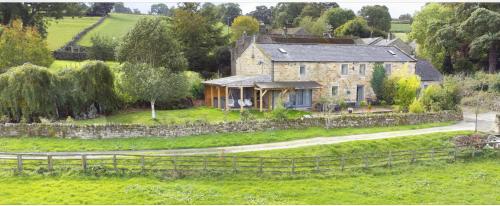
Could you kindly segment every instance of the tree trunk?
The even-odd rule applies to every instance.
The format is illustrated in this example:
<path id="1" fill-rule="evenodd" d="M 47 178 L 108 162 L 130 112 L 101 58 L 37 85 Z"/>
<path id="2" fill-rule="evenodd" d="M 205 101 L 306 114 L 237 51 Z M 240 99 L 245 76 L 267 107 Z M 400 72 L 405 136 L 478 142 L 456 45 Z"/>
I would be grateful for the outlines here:
<path id="1" fill-rule="evenodd" d="M 453 66 L 451 54 L 450 54 L 447 52 L 444 58 L 443 67 L 443 72 L 446 74 L 451 74 L 455 71 L 453 71 Z"/>
<path id="2" fill-rule="evenodd" d="M 497 65 L 497 51 L 496 44 L 494 43 L 491 44 L 489 51 L 489 73 L 495 73 Z"/>
<path id="3" fill-rule="evenodd" d="M 151 101 L 150 104 L 151 102 L 151 109 L 152 115 L 152 119 L 156 119 L 155 105 L 155 101 Z"/>

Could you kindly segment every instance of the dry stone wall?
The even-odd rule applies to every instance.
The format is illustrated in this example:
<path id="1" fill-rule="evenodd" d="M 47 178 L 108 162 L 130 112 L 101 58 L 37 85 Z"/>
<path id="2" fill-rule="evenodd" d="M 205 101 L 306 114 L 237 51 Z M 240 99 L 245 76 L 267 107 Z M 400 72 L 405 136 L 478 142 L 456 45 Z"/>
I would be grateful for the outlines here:
<path id="1" fill-rule="evenodd" d="M 38 136 L 43 137 L 77 138 L 86 139 L 115 138 L 146 137 L 161 137 L 170 138 L 183 136 L 209 134 L 216 133 L 243 132 L 248 132 L 272 130 L 295 129 L 303 129 L 311 127 L 336 128 L 355 127 L 393 126 L 400 125 L 410 125 L 435 122 L 455 121 L 462 120 L 462 113 L 455 111 L 443 111 L 445 112 L 418 114 L 399 114 L 395 113 L 379 114 L 357 115 L 349 115 L 335 116 L 327 118 L 310 118 L 281 121 L 267 120 L 259 121 L 237 122 L 231 122 L 214 124 L 202 123 L 193 123 L 182 125 L 158 125 L 154 126 L 136 125 L 84 125 L 62 124 L 0 124 L 0 136 L 9 137 Z"/>

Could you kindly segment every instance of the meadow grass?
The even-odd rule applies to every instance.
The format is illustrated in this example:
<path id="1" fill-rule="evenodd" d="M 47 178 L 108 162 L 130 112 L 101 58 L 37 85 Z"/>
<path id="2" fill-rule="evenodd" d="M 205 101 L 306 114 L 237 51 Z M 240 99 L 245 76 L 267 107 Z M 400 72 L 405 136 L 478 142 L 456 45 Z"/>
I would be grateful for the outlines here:
<path id="1" fill-rule="evenodd" d="M 348 173 L 336 176 L 324 176 L 312 175 L 303 177 L 275 176 L 237 175 L 194 177 L 179 179 L 169 179 L 147 176 L 143 177 L 131 176 L 106 176 L 102 177 L 78 175 L 47 176 L 39 175 L 2 175 L 0 179 L 0 204 L 500 204 L 498 189 L 500 185 L 500 161 L 496 159 L 477 159 L 472 161 L 449 164 L 441 162 L 422 163 L 388 169 L 380 168 L 364 172 Z"/>
<path id="2" fill-rule="evenodd" d="M 411 24 L 399 23 L 391 23 L 391 27 L 390 31 L 393 32 L 398 32 L 407 33 L 411 31 Z"/>
<path id="3" fill-rule="evenodd" d="M 90 46 L 92 45 L 91 41 L 91 37 L 95 35 L 99 35 L 106 36 L 114 38 L 122 38 L 129 30 L 133 28 L 133 27 L 140 18 L 148 16 L 146 15 L 125 14 L 115 13 L 111 13 L 109 17 L 101 24 L 92 30 L 83 37 L 78 43 L 83 46 Z"/>
<path id="4" fill-rule="evenodd" d="M 408 130 L 450 125 L 453 122 L 446 122 L 444 123 L 435 123 L 416 125 L 409 125 L 389 127 L 355 128 L 324 129 L 322 128 L 294 129 L 244 133 L 236 133 L 214 134 L 191 136 L 172 138 L 161 138 L 145 137 L 117 139 L 68 139 L 44 137 L 0 137 L 0 151 L 5 152 L 50 152 L 73 151 L 96 151 L 119 150 L 148 150 L 169 149 L 192 148 L 202 148 L 222 146 L 227 146 L 244 145 L 285 141 L 315 137 L 338 136 L 373 133 L 391 131 Z M 332 148 L 338 148 L 337 144 L 332 146 L 305 147 L 302 152 L 298 149 L 288 150 L 280 150 L 257 153 L 260 155 L 268 155 L 293 153 L 297 155 L 314 154 L 332 154 Z M 417 139 L 426 138 L 427 146 L 432 143 L 433 135 L 428 135 Z M 454 134 L 454 133 L 444 138 L 449 140 Z M 404 145 L 405 140 L 401 140 L 399 145 Z M 360 148 L 358 147 L 352 147 L 351 149 Z M 360 140 L 361 144 L 366 144 Z M 382 144 L 385 140 L 380 141 Z"/>
<path id="5" fill-rule="evenodd" d="M 195 107 L 195 108 L 171 110 L 157 110 L 157 117 L 156 121 L 151 118 L 151 109 L 138 109 L 127 111 L 122 111 L 116 114 L 97 118 L 77 121 L 74 123 L 79 124 L 106 124 L 110 123 L 133 124 L 144 124 L 148 125 L 165 124 L 182 124 L 187 122 L 202 121 L 212 123 L 216 123 L 225 121 L 237 121 L 241 119 L 239 110 L 232 110 L 227 113 L 227 117 L 223 111 L 217 108 L 201 107 Z M 303 115 L 310 114 L 309 112 L 294 110 L 289 110 L 287 113 L 289 118 L 293 119 L 302 117 Z M 252 109 L 250 111 L 256 119 L 264 119 L 267 113 L 260 112 Z"/>
<path id="6" fill-rule="evenodd" d="M 393 33 L 396 37 L 401 39 L 402 40 L 406 42 L 407 40 L 408 42 L 408 37 L 407 33 Z"/>
<path id="7" fill-rule="evenodd" d="M 47 30 L 48 34 L 47 38 L 48 48 L 52 51 L 58 49 L 70 41 L 75 36 L 80 32 L 86 28 L 97 22 L 100 17 L 77 17 L 73 18 L 69 17 L 65 17 L 62 19 L 54 19 L 50 21 Z"/>
<path id="8" fill-rule="evenodd" d="M 48 69 L 49 69 L 50 72 L 56 73 L 66 68 L 75 69 L 80 67 L 85 61 L 80 61 L 62 60 L 55 60 Z M 114 71 L 116 71 L 118 69 L 119 63 L 114 61 L 106 61 L 105 63 Z"/>

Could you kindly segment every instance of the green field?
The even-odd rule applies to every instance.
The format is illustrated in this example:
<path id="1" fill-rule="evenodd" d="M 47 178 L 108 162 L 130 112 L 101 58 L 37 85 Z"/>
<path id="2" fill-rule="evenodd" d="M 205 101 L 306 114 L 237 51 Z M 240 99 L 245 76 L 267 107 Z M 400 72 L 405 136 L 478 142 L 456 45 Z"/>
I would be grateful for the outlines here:
<path id="1" fill-rule="evenodd" d="M 136 23 L 139 19 L 146 16 L 146 15 L 123 14 L 115 13 L 111 13 L 109 17 L 101 24 L 97 27 L 85 35 L 78 43 L 83 46 L 91 46 L 91 42 L 90 40 L 92 36 L 97 35 L 110 36 L 108 37 L 120 38 L 126 34 Z"/>
<path id="2" fill-rule="evenodd" d="M 100 17 L 83 17 L 79 18 L 77 17 L 73 18 L 69 17 L 64 17 L 63 19 L 53 20 L 50 21 L 47 31 L 48 32 L 47 41 L 49 50 L 54 50 L 58 49 L 68 42 L 77 34 L 86 28 L 97 22 Z"/>
<path id="3" fill-rule="evenodd" d="M 407 33 L 393 33 L 395 36 L 406 42 L 407 40 L 408 42 L 408 37 Z"/>
<path id="4" fill-rule="evenodd" d="M 63 69 L 68 68 L 78 68 L 86 61 L 80 61 L 60 60 L 55 60 L 49 68 L 49 70 L 55 73 Z M 120 63 L 112 61 L 107 61 L 106 64 L 113 70 L 117 69 Z"/>
<path id="5" fill-rule="evenodd" d="M 407 33 L 411 31 L 411 24 L 397 23 L 391 23 L 391 27 L 390 31 L 393 32 L 403 33 Z"/>
<path id="6" fill-rule="evenodd" d="M 204 148 L 221 146 L 247 145 L 252 144 L 276 142 L 324 136 L 339 136 L 403 130 L 415 129 L 449 125 L 450 123 L 436 123 L 417 125 L 411 125 L 391 127 L 355 128 L 329 129 L 331 130 L 319 128 L 310 128 L 302 130 L 282 130 L 258 132 L 246 133 L 235 133 L 213 134 L 165 139 L 166 138 L 150 138 L 104 139 L 95 139 L 91 140 L 77 139 L 46 138 L 40 137 L 24 137 L 14 138 L 4 137 L 0 138 L 0 151 L 8 152 L 43 152 L 66 151 L 94 151 L 117 150 L 134 150 L 167 149 L 192 148 Z M 329 146 L 320 146 L 317 152 L 324 152 L 328 155 Z M 278 150 L 275 153 L 287 153 L 286 151 Z M 439 136 L 439 138 L 447 139 L 447 137 Z M 311 150 L 308 147 L 303 152 Z M 335 148 L 336 146 L 330 146 Z"/>

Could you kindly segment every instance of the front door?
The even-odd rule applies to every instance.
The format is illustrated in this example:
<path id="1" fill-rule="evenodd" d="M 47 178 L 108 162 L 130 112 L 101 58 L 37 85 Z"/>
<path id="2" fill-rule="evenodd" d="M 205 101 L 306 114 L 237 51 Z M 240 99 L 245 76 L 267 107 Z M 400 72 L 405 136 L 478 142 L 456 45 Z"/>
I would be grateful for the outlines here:
<path id="1" fill-rule="evenodd" d="M 362 100 L 363 102 L 364 100 L 364 85 L 357 85 L 357 90 L 356 101 L 359 106 L 359 104 Z"/>

